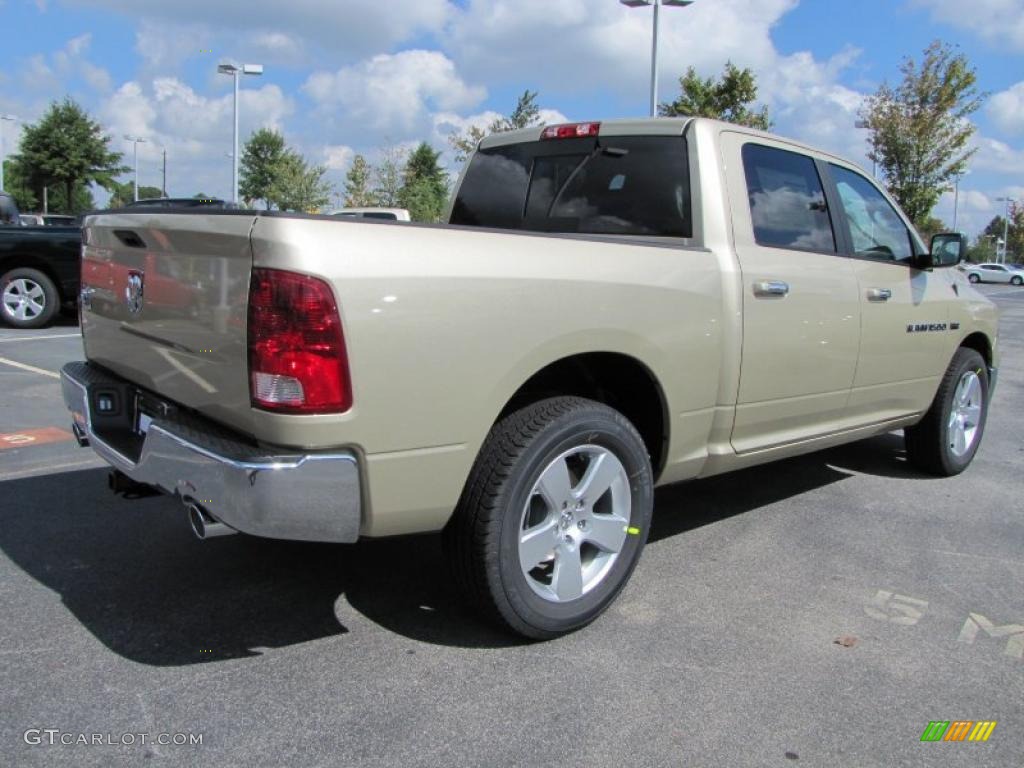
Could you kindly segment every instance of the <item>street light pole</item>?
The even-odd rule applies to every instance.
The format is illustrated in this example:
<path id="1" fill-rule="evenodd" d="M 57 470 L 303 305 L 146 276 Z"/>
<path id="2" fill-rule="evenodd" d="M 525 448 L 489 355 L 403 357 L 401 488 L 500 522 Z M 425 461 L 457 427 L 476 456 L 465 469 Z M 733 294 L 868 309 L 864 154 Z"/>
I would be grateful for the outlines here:
<path id="1" fill-rule="evenodd" d="M 3 121 L 8 121 L 13 122 L 18 121 L 18 118 L 12 115 L 0 114 L 0 190 L 4 190 L 4 168 L 3 168 L 5 157 L 3 134 Z"/>
<path id="2" fill-rule="evenodd" d="M 870 129 L 870 123 L 865 120 L 859 120 L 855 122 L 855 128 L 865 130 Z M 877 167 L 876 161 L 872 157 L 872 177 L 877 178 Z"/>
<path id="3" fill-rule="evenodd" d="M 1018 199 L 1006 196 L 1008 197 L 997 197 L 996 202 L 1005 202 L 1004 228 L 1001 263 L 1005 263 L 1007 254 L 1008 238 L 1008 230 L 1010 210 L 1010 203 L 1017 204 Z"/>
<path id="4" fill-rule="evenodd" d="M 966 170 L 955 177 L 954 217 L 953 231 L 959 231 L 957 226 L 958 222 L 958 211 L 959 189 L 959 185 L 963 178 L 965 176 L 970 174 L 970 170 Z"/>
<path id="5" fill-rule="evenodd" d="M 249 75 L 258 76 L 263 74 L 263 65 L 255 64 L 245 64 L 241 66 L 230 63 L 223 63 L 218 66 L 218 73 L 231 75 L 233 79 L 233 125 L 232 198 L 232 202 L 238 203 L 239 171 L 239 82 L 240 75 Z"/>
<path id="6" fill-rule="evenodd" d="M 621 4 L 630 7 L 640 7 L 653 5 L 653 21 L 650 92 L 650 117 L 657 117 L 658 62 L 659 20 L 659 10 L 662 5 L 666 6 L 683 7 L 693 4 L 694 0 L 619 0 Z"/>
<path id="7" fill-rule="evenodd" d="M 163 160 L 162 165 L 162 195 L 164 198 L 168 197 L 167 192 L 167 152 L 166 147 L 162 147 L 162 156 Z"/>
<path id="8" fill-rule="evenodd" d="M 124 138 L 129 141 L 133 142 L 134 148 L 134 169 L 133 192 L 133 199 L 137 202 L 139 198 L 138 191 L 138 144 L 147 141 L 144 138 L 125 134 Z"/>

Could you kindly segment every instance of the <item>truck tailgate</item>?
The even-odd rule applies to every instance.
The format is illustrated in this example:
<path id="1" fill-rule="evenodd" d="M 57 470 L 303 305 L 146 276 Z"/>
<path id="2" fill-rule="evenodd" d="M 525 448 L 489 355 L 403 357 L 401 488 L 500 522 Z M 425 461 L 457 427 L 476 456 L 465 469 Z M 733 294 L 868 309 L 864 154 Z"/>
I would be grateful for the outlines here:
<path id="1" fill-rule="evenodd" d="M 252 263 L 250 233 L 255 218 L 250 212 L 203 214 L 141 212 L 105 214 L 88 218 L 83 231 L 82 296 L 82 331 L 89 360 L 155 393 L 243 431 L 250 432 L 246 323 L 247 299 Z"/>

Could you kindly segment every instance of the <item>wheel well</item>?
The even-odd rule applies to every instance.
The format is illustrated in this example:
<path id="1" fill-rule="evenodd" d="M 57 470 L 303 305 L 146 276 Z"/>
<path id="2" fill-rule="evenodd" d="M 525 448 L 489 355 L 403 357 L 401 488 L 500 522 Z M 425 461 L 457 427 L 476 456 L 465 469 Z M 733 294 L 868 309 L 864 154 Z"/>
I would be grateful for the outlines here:
<path id="1" fill-rule="evenodd" d="M 24 268 L 36 269 L 46 275 L 54 285 L 61 303 L 71 300 L 64 295 L 62 283 L 50 265 L 43 260 L 30 255 L 16 255 L 0 259 L 0 276 L 13 269 Z"/>
<path id="2" fill-rule="evenodd" d="M 992 366 L 992 350 L 990 342 L 986 335 L 980 332 L 975 332 L 966 337 L 961 344 L 961 346 L 973 349 L 980 353 L 988 366 Z"/>
<path id="3" fill-rule="evenodd" d="M 561 359 L 540 370 L 521 386 L 506 404 L 498 419 L 533 402 L 550 397 L 575 395 L 601 402 L 617 410 L 632 422 L 645 442 L 656 477 L 660 472 L 664 463 L 668 440 L 667 406 L 660 386 L 648 368 L 634 358 L 616 353 L 588 353 Z"/>

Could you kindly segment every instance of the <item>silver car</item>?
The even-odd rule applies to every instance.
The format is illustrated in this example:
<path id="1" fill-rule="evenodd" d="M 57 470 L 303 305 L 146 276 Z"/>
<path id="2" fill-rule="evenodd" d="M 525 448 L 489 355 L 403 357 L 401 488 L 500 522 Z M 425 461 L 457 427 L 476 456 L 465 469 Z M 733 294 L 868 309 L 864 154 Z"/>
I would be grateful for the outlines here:
<path id="1" fill-rule="evenodd" d="M 989 282 L 994 283 L 1012 284 L 1018 286 L 1024 284 L 1024 270 L 1014 265 L 992 263 L 984 263 L 980 264 L 964 264 L 963 269 L 971 283 Z"/>

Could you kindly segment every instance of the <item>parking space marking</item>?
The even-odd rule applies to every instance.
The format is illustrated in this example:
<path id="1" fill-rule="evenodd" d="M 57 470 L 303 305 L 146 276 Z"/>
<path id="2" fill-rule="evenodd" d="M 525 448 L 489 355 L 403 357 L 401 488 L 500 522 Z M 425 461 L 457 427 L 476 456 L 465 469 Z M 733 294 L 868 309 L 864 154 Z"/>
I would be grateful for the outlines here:
<path id="1" fill-rule="evenodd" d="M 70 432 L 56 427 L 48 427 L 39 429 L 25 430 L 13 433 L 0 433 L 0 450 L 18 448 L 72 440 L 73 436 Z"/>
<path id="2" fill-rule="evenodd" d="M 74 333 L 72 334 L 44 335 L 39 336 L 0 338 L 0 343 L 27 341 L 32 341 L 54 339 L 79 338 L 82 334 L 78 333 Z"/>
<path id="3" fill-rule="evenodd" d="M 56 379 L 60 378 L 59 373 L 54 372 L 32 366 L 5 358 L 0 357 L 0 364 L 8 365 L 17 368 L 30 372 L 35 373 Z"/>

